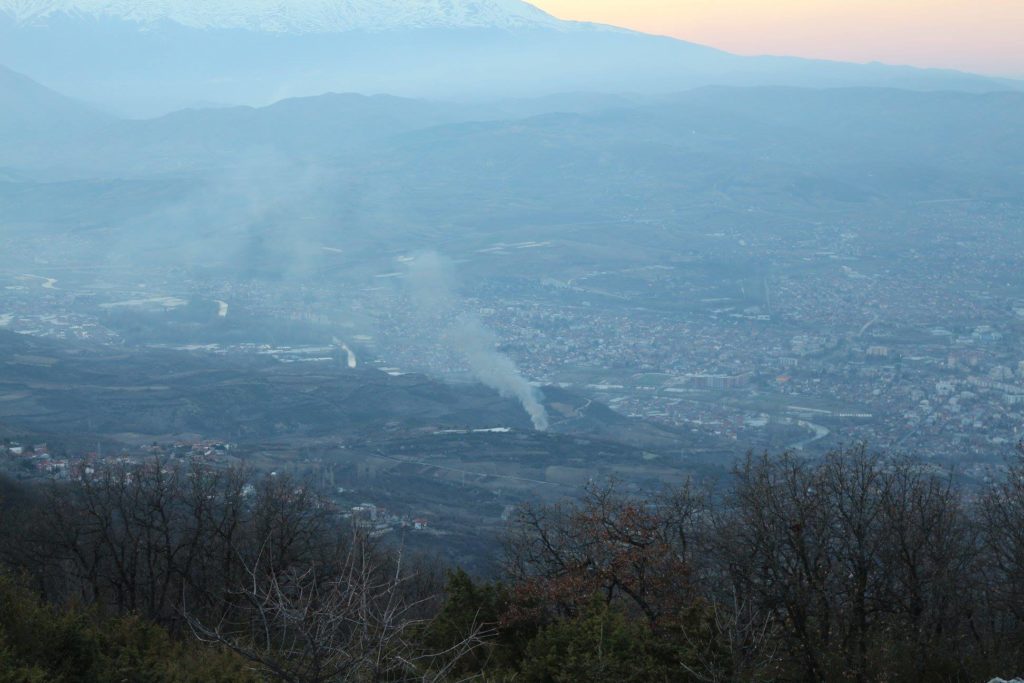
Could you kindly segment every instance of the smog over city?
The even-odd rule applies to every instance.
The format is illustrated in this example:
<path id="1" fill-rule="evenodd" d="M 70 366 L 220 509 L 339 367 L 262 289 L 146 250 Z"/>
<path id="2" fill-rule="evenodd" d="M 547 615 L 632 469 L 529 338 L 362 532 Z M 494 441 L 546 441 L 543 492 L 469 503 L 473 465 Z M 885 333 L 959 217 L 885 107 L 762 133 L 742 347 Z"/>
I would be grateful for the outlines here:
<path id="1" fill-rule="evenodd" d="M 141 618 L 198 662 L 211 651 L 241 677 L 138 678 L 130 680 L 435 681 L 980 681 L 1024 675 L 1024 539 L 1000 535 L 1024 522 L 1024 14 L 1010 3 L 799 3 L 606 2 L 491 0 L 0 0 L 0 526 L 0 612 L 19 601 L 88 621 Z M 116 544 L 145 551 L 155 527 L 134 527 L 144 500 L 171 501 L 175 543 L 208 534 L 237 574 L 176 565 L 189 552 L 166 550 L 168 574 L 131 584 Z M 354 604 L 354 567 L 371 555 L 393 573 L 371 643 L 336 624 L 370 624 L 367 612 L 309 624 L 294 618 Z M 18 680 L 128 680 L 54 668 L 24 651 L 0 614 L 0 680 L 8 666 Z M 860 536 L 846 507 L 878 495 L 864 533 L 951 553 L 908 569 L 907 548 L 836 550 Z M 336 541 L 332 560 L 284 547 L 313 527 Z M 574 643 L 606 628 L 632 643 L 591 668 L 581 662 L 613 646 Z M 465 584 L 472 585 L 481 621 L 451 617 Z M 249 534 L 238 543 L 223 535 L 229 508 Z M 898 591 L 920 570 L 928 576 L 911 599 Z M 937 526 L 905 530 L 899 520 L 928 519 Z M 384 591 L 364 573 L 358 589 Z"/>

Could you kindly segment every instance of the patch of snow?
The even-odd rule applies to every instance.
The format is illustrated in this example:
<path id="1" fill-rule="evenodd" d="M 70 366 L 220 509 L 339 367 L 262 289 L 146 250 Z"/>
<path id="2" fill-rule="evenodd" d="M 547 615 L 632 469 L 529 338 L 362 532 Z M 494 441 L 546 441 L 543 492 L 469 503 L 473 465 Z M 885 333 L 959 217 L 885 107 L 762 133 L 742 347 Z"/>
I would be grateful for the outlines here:
<path id="1" fill-rule="evenodd" d="M 106 309 L 125 308 L 134 308 L 161 307 L 169 309 L 182 307 L 188 305 L 188 301 L 175 297 L 152 297 L 154 298 L 139 299 L 110 303 L 101 304 L 100 308 Z"/>
<path id="2" fill-rule="evenodd" d="M 96 18 L 115 18 L 146 25 L 168 21 L 192 28 L 207 29 L 240 29 L 276 33 L 335 33 L 358 30 L 363 31 L 433 28 L 558 28 L 568 25 L 523 0 L 0 0 L 0 9 L 22 23 L 41 23 L 53 16 L 66 15 Z"/>
<path id="3" fill-rule="evenodd" d="M 41 288 L 53 290 L 57 289 L 56 284 L 59 281 L 53 278 L 34 275 L 20 275 L 18 279 L 23 279 L 42 280 Z"/>
<path id="4" fill-rule="evenodd" d="M 457 429 L 441 430 L 434 432 L 434 435 L 456 435 L 479 434 L 493 433 L 496 434 L 505 434 L 512 433 L 513 429 L 505 427 L 497 427 L 495 428 L 486 428 L 467 430 L 463 429 L 461 430 Z"/>

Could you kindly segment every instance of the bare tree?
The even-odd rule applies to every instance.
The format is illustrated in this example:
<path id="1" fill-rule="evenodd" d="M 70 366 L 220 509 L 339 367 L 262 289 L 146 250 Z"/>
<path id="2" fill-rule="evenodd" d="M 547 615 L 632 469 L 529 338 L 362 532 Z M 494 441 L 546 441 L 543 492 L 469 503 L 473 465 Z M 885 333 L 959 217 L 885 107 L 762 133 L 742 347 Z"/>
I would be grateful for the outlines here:
<path id="1" fill-rule="evenodd" d="M 1005 477 L 992 483 L 980 501 L 979 524 L 984 550 L 982 569 L 987 589 L 985 597 L 989 600 L 988 618 L 990 622 L 983 630 L 991 633 L 993 637 L 989 645 L 997 659 L 1006 659 L 1024 668 L 1024 442 L 1018 445 L 1016 458 L 1009 463 Z"/>
<path id="2" fill-rule="evenodd" d="M 735 487 L 725 503 L 715 547 L 725 574 L 743 602 L 755 605 L 761 614 L 784 627 L 785 637 L 779 646 L 789 661 L 798 662 L 802 680 L 823 682 L 834 664 L 830 660 L 835 638 L 835 606 L 828 591 L 835 559 L 831 542 L 836 523 L 835 511 L 826 499 L 826 491 L 821 474 L 809 461 L 786 453 L 778 458 L 749 456 L 734 472 Z"/>
<path id="3" fill-rule="evenodd" d="M 419 616 L 421 605 L 436 596 L 418 596 L 408 588 L 415 578 L 405 570 L 400 553 L 391 564 L 376 553 L 362 534 L 355 531 L 350 545 L 333 566 L 293 565 L 280 571 L 265 559 L 275 553 L 269 539 L 253 565 L 246 568 L 246 584 L 230 592 L 226 598 L 233 606 L 217 624 L 209 624 L 192 614 L 187 617 L 195 635 L 204 641 L 222 644 L 258 665 L 274 678 L 289 683 L 334 683 L 352 681 L 419 681 L 423 683 L 446 680 L 459 660 L 485 641 L 490 632 L 476 624 L 461 642 L 442 652 L 426 652 L 417 644 L 426 622 Z"/>
<path id="4" fill-rule="evenodd" d="M 778 627 L 772 615 L 763 613 L 733 589 L 730 600 L 723 600 L 721 595 L 711 598 L 707 605 L 706 629 L 681 629 L 681 636 L 691 654 L 691 661 L 680 661 L 681 668 L 694 679 L 706 683 L 752 683 L 771 680 L 777 659 Z"/>
<path id="5" fill-rule="evenodd" d="M 549 605 L 566 614 L 576 614 L 598 594 L 609 604 L 620 599 L 644 616 L 652 626 L 677 617 L 693 596 L 689 555 L 694 546 L 691 526 L 697 517 L 698 504 L 695 493 L 685 488 L 660 503 L 633 500 L 620 496 L 612 484 L 605 487 L 589 487 L 581 503 L 522 507 L 512 522 L 506 542 L 506 570 L 517 584 L 524 599 Z"/>
<path id="6" fill-rule="evenodd" d="M 979 613 L 980 586 L 976 570 L 979 548 L 973 537 L 974 523 L 951 472 L 936 472 L 919 462 L 902 458 L 888 464 L 880 530 L 881 544 L 878 560 L 884 585 L 880 587 L 882 603 L 878 606 L 885 618 L 887 647 L 893 654 L 891 666 L 903 675 L 921 678 L 939 675 L 945 670 L 968 675 L 970 671 L 969 654 L 976 629 L 973 624 Z"/>

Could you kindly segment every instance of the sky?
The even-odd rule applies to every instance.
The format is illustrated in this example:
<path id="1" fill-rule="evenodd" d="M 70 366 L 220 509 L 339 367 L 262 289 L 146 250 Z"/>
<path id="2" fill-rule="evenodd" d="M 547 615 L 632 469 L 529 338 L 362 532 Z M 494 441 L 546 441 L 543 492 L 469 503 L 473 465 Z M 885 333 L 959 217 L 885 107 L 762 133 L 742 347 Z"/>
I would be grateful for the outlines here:
<path id="1" fill-rule="evenodd" d="M 561 18 L 608 23 L 709 45 L 740 54 L 776 54 L 861 62 L 876 61 L 917 66 L 951 68 L 982 73 L 1024 77 L 1024 0 L 536 0 L 532 3 Z"/>

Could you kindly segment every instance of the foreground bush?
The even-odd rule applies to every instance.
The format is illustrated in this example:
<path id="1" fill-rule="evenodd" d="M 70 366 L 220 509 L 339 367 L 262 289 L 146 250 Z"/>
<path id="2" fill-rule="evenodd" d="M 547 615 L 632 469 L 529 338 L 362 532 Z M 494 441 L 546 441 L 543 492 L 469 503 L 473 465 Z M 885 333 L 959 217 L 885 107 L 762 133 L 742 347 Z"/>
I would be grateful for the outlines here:
<path id="1" fill-rule="evenodd" d="M 0 579 L 0 683 L 122 683 L 126 681 L 146 683 L 254 683 L 259 680 L 242 659 L 218 649 L 187 642 L 175 642 L 160 626 L 132 616 L 105 619 L 88 609 L 59 609 L 42 604 L 36 596 L 8 576 Z"/>

